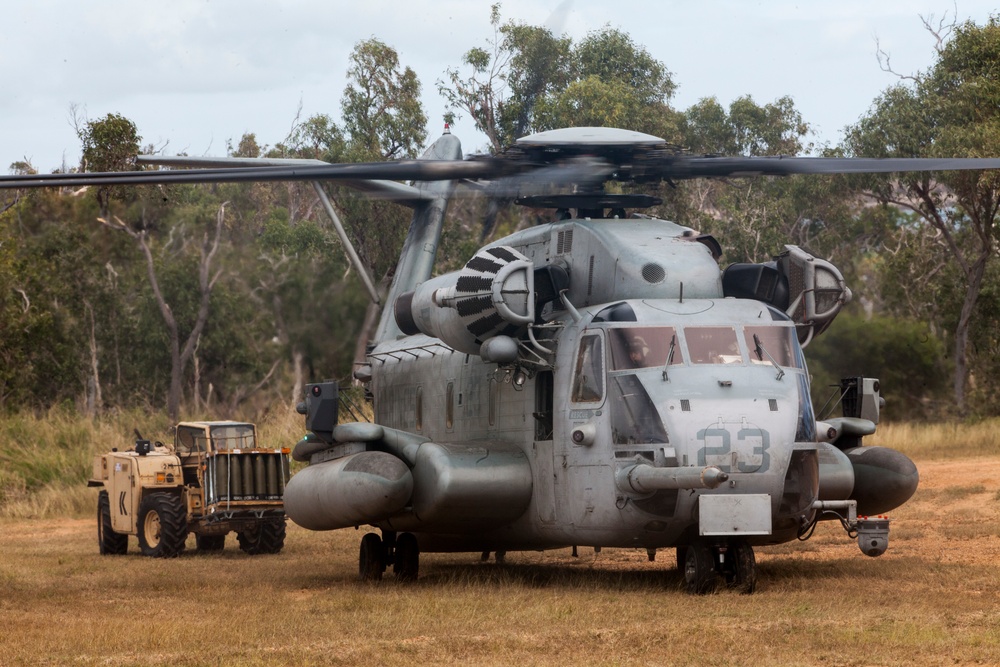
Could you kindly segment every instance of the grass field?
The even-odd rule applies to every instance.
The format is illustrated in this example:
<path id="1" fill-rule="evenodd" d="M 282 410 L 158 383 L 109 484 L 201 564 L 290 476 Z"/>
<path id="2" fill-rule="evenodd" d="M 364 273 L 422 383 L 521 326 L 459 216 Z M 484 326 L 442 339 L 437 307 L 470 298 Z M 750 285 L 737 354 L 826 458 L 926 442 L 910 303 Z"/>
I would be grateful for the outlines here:
<path id="1" fill-rule="evenodd" d="M 356 581 L 359 530 L 312 533 L 290 525 L 285 551 L 275 556 L 245 557 L 230 536 L 226 551 L 213 556 L 189 552 L 172 561 L 141 558 L 132 539 L 129 556 L 98 556 L 93 519 L 0 519 L 0 665 L 668 665 L 1000 665 L 1000 456 L 918 458 L 922 484 L 913 500 L 895 513 L 889 552 L 877 560 L 864 557 L 836 524 L 822 524 L 811 541 L 758 550 L 760 584 L 752 597 L 725 592 L 698 598 L 683 594 L 671 552 L 662 552 L 654 564 L 641 551 L 582 549 L 577 559 L 567 551 L 509 554 L 506 565 L 479 562 L 478 554 L 423 555 L 420 580 L 407 586 L 391 579 L 369 585 Z"/>

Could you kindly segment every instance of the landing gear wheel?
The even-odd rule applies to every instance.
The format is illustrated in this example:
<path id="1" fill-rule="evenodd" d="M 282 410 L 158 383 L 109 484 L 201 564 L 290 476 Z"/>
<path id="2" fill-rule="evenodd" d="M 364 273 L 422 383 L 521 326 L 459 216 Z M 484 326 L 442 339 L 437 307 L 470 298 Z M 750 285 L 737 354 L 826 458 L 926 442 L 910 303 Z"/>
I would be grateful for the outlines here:
<path id="1" fill-rule="evenodd" d="M 676 558 L 677 570 L 683 574 L 685 570 L 687 547 L 683 546 L 677 546 L 676 549 Z"/>
<path id="2" fill-rule="evenodd" d="M 224 550 L 226 534 L 216 535 L 205 535 L 195 534 L 197 550 L 203 552 L 217 552 Z"/>
<path id="3" fill-rule="evenodd" d="M 359 558 L 359 578 L 363 581 L 380 581 L 386 568 L 386 549 L 380 537 L 375 533 L 368 533 L 361 539 Z"/>
<path id="4" fill-rule="evenodd" d="M 237 532 L 237 538 L 241 550 L 250 555 L 277 554 L 282 550 L 286 532 L 286 523 L 284 518 L 276 521 L 266 521 L 253 525 L 245 530 Z"/>
<path id="5" fill-rule="evenodd" d="M 756 563 L 752 547 L 745 542 L 740 541 L 735 543 L 728 548 L 724 574 L 727 587 L 743 594 L 752 594 L 755 590 L 757 579 Z"/>
<path id="6" fill-rule="evenodd" d="M 419 548 L 415 536 L 411 533 L 401 533 L 396 539 L 393 569 L 396 578 L 401 581 L 413 581 L 417 579 L 419 567 Z"/>
<path id="7" fill-rule="evenodd" d="M 166 493 L 154 493 L 145 497 L 140 504 L 137 520 L 139 546 L 143 555 L 160 558 L 175 557 L 184 550 L 186 537 L 188 532 L 185 514 L 179 496 Z"/>
<path id="8" fill-rule="evenodd" d="M 121 555 L 127 553 L 128 535 L 117 533 L 112 529 L 109 497 L 106 490 L 101 490 L 98 497 L 97 514 L 97 532 L 100 555 Z"/>
<path id="9" fill-rule="evenodd" d="M 694 595 L 702 595 L 714 592 L 716 585 L 716 571 L 714 553 L 706 544 L 694 544 L 685 548 L 684 578 L 687 592 Z"/>

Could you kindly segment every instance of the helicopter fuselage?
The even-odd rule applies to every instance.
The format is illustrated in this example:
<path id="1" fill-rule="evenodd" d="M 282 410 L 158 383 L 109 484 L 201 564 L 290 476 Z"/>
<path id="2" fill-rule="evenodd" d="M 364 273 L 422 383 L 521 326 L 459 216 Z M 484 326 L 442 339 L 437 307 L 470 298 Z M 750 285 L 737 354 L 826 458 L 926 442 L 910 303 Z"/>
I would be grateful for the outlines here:
<path id="1" fill-rule="evenodd" d="M 520 469 L 513 465 L 504 472 L 516 480 L 530 474 L 531 488 L 521 515 L 511 522 L 477 531 L 476 518 L 466 523 L 444 518 L 442 532 L 413 514 L 382 523 L 384 528 L 420 532 L 422 549 L 487 550 L 578 545 L 659 548 L 690 541 L 697 536 L 699 498 L 704 494 L 754 497 L 753 510 L 727 531 L 764 543 L 794 539 L 818 493 L 814 425 L 803 358 L 790 321 L 780 312 L 754 301 L 718 298 L 629 300 L 583 309 L 581 322 L 561 322 L 541 344 L 555 349 L 553 366 L 523 380 L 471 355 L 444 348 L 436 338 L 413 336 L 376 348 L 373 387 L 377 423 L 424 436 L 430 441 L 490 453 L 491 448 L 514 448 L 523 453 Z M 730 476 L 718 489 L 634 489 L 622 478 L 637 466 L 688 468 L 714 466 Z M 638 337 L 647 345 L 643 358 L 630 354 L 629 343 Z M 755 333 L 778 364 L 754 353 Z M 489 504 L 492 499 L 481 493 L 462 501 Z M 456 465 L 452 475 L 476 474 Z M 586 432 L 578 444 L 572 436 L 582 429 Z M 794 457 L 794 475 L 787 474 Z"/>

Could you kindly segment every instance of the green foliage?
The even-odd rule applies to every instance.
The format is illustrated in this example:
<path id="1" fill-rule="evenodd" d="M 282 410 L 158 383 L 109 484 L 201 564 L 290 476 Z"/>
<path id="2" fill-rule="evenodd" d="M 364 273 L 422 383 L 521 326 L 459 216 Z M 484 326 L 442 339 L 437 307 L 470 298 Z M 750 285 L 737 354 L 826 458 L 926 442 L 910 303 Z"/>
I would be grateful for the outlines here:
<path id="1" fill-rule="evenodd" d="M 95 222 L 116 217 L 147 235 L 164 296 L 183 331 L 197 318 L 199 249 L 221 203 L 229 202 L 210 315 L 184 379 L 187 410 L 216 417 L 285 400 L 298 363 L 308 379 L 348 376 L 366 299 L 308 183 L 261 183 L 101 190 L 95 198 L 48 191 L 4 202 L 0 219 L 0 411 L 45 410 L 54 405 L 87 405 L 99 382 L 105 408 L 162 406 L 169 387 L 169 339 L 136 242 Z M 969 357 L 967 415 L 984 416 L 1000 410 L 1000 275 L 996 266 L 997 174 L 956 174 L 936 176 L 752 179 L 685 182 L 659 190 L 666 204 L 652 212 L 717 236 L 725 248 L 724 261 L 765 261 L 789 242 L 805 246 L 842 267 L 858 303 L 873 317 L 845 314 L 808 349 L 819 395 L 842 375 L 880 375 L 891 418 L 941 415 L 945 373 L 958 365 L 955 349 L 963 321 Z M 499 4 L 491 10 L 492 39 L 465 52 L 462 63 L 437 84 L 454 111 L 471 115 L 496 152 L 526 133 L 573 125 L 607 125 L 649 132 L 699 153 L 777 155 L 810 152 L 809 126 L 787 96 L 762 105 L 745 95 L 726 107 L 710 97 L 681 112 L 669 106 L 676 87 L 671 72 L 624 32 L 605 26 L 577 42 L 540 27 L 501 19 Z M 987 26 L 960 25 L 928 71 L 887 90 L 849 135 L 840 153 L 872 155 L 1000 155 L 1000 27 L 994 18 Z M 284 140 L 267 147 L 250 131 L 228 145 L 230 155 L 305 158 L 339 162 L 415 156 L 420 150 L 426 120 L 419 102 L 420 82 L 391 47 L 373 38 L 357 43 L 349 61 L 341 118 L 318 114 L 298 123 Z M 391 278 L 410 212 L 389 202 L 373 202 L 341 188 L 329 188 L 352 241 L 377 282 Z M 111 113 L 80 129 L 86 170 L 133 169 L 140 138 L 132 121 Z M 490 215 L 482 201 L 457 200 L 441 241 L 439 271 L 461 266 L 478 248 L 480 222 Z M 496 233 L 506 233 L 535 222 L 525 210 L 500 210 Z"/>
<path id="2" fill-rule="evenodd" d="M 946 388 L 948 368 L 944 345 L 923 322 L 880 316 L 868 318 L 843 312 L 824 333 L 809 345 L 806 354 L 813 379 L 813 402 L 819 409 L 826 403 L 841 378 L 860 376 L 879 378 L 886 405 L 882 415 L 890 420 L 914 420 L 939 418 L 944 412 L 935 400 Z"/>
<path id="3" fill-rule="evenodd" d="M 109 114 L 102 119 L 95 121 L 87 121 L 78 130 L 78 135 L 82 145 L 81 167 L 83 171 L 103 172 L 108 171 L 129 171 L 135 169 L 141 140 L 134 122 L 118 114 Z M 110 198 L 127 198 L 135 191 L 129 188 L 104 186 L 96 188 L 96 196 L 102 211 L 106 211 Z"/>
<path id="4" fill-rule="evenodd" d="M 844 238 L 841 232 L 851 215 L 847 201 L 835 195 L 830 179 L 810 175 L 767 179 L 732 179 L 691 182 L 683 185 L 690 200 L 698 203 L 685 211 L 680 211 L 679 221 L 717 236 L 723 243 L 725 261 L 765 261 L 777 254 L 789 243 L 811 248 L 826 247 L 832 251 L 842 244 Z M 797 154 L 812 147 L 805 142 L 810 130 L 789 97 L 783 97 L 773 103 L 759 105 L 749 97 L 741 97 L 733 102 L 727 110 L 713 98 L 703 100 L 685 111 L 681 128 L 685 144 L 695 153 L 762 156 Z"/>
<path id="5" fill-rule="evenodd" d="M 354 149 L 363 155 L 385 159 L 415 156 L 423 140 L 426 120 L 420 101 L 420 83 L 414 71 L 408 67 L 400 71 L 398 56 L 395 50 L 375 38 L 357 43 L 351 55 L 351 62 L 348 72 L 348 84 L 342 100 L 345 129 L 350 136 Z"/>
<path id="6" fill-rule="evenodd" d="M 696 153 L 760 156 L 777 155 L 796 155 L 811 147 L 804 144 L 803 140 L 810 131 L 790 97 L 784 97 L 762 106 L 755 103 L 751 97 L 745 95 L 733 101 L 727 112 L 715 98 L 705 98 L 684 112 L 684 141 L 686 146 Z"/>
<path id="7" fill-rule="evenodd" d="M 548 28 L 511 21 L 501 24 L 499 5 L 493 5 L 491 15 L 494 36 L 485 48 L 477 47 L 467 51 L 462 61 L 470 71 L 464 75 L 457 69 L 448 70 L 448 82 L 438 81 L 438 89 L 453 110 L 469 113 L 477 128 L 488 136 L 491 150 L 497 154 L 521 136 L 558 127 L 581 126 L 616 126 L 673 138 L 677 136 L 677 117 L 667 104 L 676 87 L 668 70 L 625 33 L 608 27 L 592 33 L 575 46 L 569 38 L 554 36 Z"/>
<path id="8" fill-rule="evenodd" d="M 931 326 L 948 328 L 953 335 L 955 369 L 954 398 L 957 408 L 965 410 L 970 369 L 982 362 L 970 337 L 978 315 L 978 302 L 997 254 L 997 213 L 1000 208 L 1000 173 L 971 171 L 934 174 L 910 174 L 855 177 L 848 180 L 857 191 L 864 191 L 882 202 L 911 210 L 916 214 L 910 225 L 899 227 L 897 246 L 933 272 L 936 285 L 922 285 L 925 296 L 940 288 L 941 294 L 929 301 L 936 306 L 924 314 Z M 1000 18 L 993 16 L 984 27 L 968 22 L 956 28 L 951 39 L 939 48 L 937 61 L 929 70 L 891 88 L 876 100 L 871 112 L 850 129 L 844 146 L 849 153 L 874 157 L 972 157 L 1000 155 L 1000 45 Z M 899 263 L 887 262 L 887 281 L 904 282 L 908 269 Z M 958 306 L 957 311 L 941 308 L 937 305 Z"/>
<path id="9" fill-rule="evenodd" d="M 136 127 L 132 121 L 118 114 L 109 114 L 101 120 L 85 122 L 78 134 L 82 144 L 82 165 L 86 171 L 125 171 L 133 169 L 135 166 L 141 140 Z"/>

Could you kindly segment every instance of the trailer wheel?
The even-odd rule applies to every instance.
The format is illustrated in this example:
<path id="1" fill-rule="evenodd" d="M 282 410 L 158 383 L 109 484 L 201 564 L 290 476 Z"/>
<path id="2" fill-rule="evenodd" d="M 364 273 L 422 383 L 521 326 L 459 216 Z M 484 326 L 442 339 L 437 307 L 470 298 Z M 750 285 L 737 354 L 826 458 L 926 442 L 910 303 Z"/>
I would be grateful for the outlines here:
<path id="1" fill-rule="evenodd" d="M 196 534 L 195 537 L 197 550 L 204 552 L 216 552 L 224 550 L 226 534 L 216 535 L 204 535 Z"/>
<path id="2" fill-rule="evenodd" d="M 250 555 L 275 554 L 282 550 L 286 534 L 286 522 L 284 518 L 276 521 L 266 521 L 255 524 L 243 531 L 237 531 L 237 538 L 241 550 Z"/>
<path id="3" fill-rule="evenodd" d="M 116 533 L 112 528 L 109 496 L 106 490 L 101 490 L 98 497 L 97 514 L 97 534 L 100 555 L 121 555 L 127 553 L 128 538 L 126 534 Z"/>
<path id="4" fill-rule="evenodd" d="M 137 520 L 138 538 L 141 552 L 146 556 L 163 558 L 176 556 L 183 551 L 188 531 L 185 513 L 179 496 L 166 493 L 154 493 L 145 497 L 140 504 Z"/>

